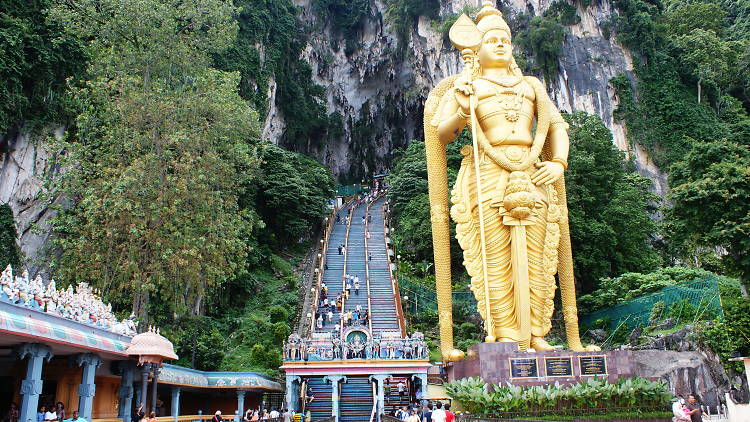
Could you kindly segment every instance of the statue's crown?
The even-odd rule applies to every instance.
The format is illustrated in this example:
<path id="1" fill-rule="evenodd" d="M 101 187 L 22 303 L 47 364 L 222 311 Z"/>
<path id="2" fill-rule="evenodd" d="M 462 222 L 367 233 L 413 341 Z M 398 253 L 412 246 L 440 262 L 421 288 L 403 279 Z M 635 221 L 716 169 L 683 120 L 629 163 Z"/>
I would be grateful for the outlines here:
<path id="1" fill-rule="evenodd" d="M 496 29 L 506 31 L 510 36 L 511 31 L 509 26 L 503 18 L 502 12 L 495 7 L 492 1 L 487 0 L 483 2 L 482 8 L 481 8 L 476 17 L 477 27 L 482 34 L 484 34 L 491 30 Z"/>

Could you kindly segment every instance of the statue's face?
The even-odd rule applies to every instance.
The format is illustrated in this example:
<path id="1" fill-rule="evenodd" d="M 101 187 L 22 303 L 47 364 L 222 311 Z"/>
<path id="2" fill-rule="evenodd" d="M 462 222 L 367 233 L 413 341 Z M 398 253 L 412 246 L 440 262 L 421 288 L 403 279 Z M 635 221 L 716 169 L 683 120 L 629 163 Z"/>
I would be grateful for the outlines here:
<path id="1" fill-rule="evenodd" d="M 494 29 L 489 31 L 483 36 L 482 43 L 478 52 L 478 57 L 480 65 L 484 68 L 508 67 L 512 60 L 512 46 L 509 34 L 502 30 Z"/>

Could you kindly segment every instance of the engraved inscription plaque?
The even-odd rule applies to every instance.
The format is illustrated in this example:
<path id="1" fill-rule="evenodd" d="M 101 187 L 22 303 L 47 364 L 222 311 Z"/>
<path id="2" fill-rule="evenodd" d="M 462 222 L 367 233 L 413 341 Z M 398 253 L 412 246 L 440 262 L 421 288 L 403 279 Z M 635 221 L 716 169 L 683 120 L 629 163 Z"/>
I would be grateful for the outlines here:
<path id="1" fill-rule="evenodd" d="M 597 355 L 595 356 L 579 356 L 579 362 L 580 366 L 581 376 L 607 375 L 607 370 L 606 355 Z"/>
<path id="2" fill-rule="evenodd" d="M 511 378 L 538 378 L 538 371 L 537 362 L 536 358 L 509 358 L 510 366 Z"/>
<path id="3" fill-rule="evenodd" d="M 569 377 L 573 376 L 572 357 L 568 356 L 569 357 L 544 357 L 545 361 L 546 377 Z"/>

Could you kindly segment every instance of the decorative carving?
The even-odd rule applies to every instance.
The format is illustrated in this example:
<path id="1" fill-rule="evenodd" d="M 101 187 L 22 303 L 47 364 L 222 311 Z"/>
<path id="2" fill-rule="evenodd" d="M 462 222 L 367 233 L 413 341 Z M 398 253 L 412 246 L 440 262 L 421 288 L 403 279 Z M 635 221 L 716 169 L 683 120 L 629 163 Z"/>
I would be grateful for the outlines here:
<path id="1" fill-rule="evenodd" d="M 42 344 L 36 343 L 25 343 L 15 346 L 14 349 L 15 353 L 19 360 L 23 360 L 27 357 L 32 358 L 38 358 L 40 357 L 49 362 L 53 355 L 50 347 Z"/>
<path id="2" fill-rule="evenodd" d="M 43 381 L 41 380 L 22 380 L 21 385 L 21 395 L 38 395 L 42 393 Z"/>

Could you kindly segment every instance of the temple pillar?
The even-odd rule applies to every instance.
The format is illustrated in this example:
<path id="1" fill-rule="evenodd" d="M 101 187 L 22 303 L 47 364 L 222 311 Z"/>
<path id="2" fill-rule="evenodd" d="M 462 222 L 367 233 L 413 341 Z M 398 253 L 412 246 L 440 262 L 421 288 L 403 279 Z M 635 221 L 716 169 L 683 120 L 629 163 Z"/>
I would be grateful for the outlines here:
<path id="1" fill-rule="evenodd" d="M 172 396 L 171 397 L 171 415 L 175 422 L 177 422 L 180 414 L 180 396 L 181 390 L 179 386 L 173 386 L 171 389 Z"/>
<path id="2" fill-rule="evenodd" d="M 140 369 L 141 383 L 141 387 L 139 397 L 138 408 L 142 407 L 143 412 L 146 412 L 146 406 L 148 386 L 148 380 L 150 372 L 151 367 L 151 363 L 143 363 Z"/>
<path id="3" fill-rule="evenodd" d="M 135 366 L 133 361 L 121 361 L 117 363 L 121 373 L 121 383 L 119 393 L 119 397 L 120 401 L 119 405 L 118 418 L 121 418 L 125 422 L 130 422 L 132 418 L 131 414 L 134 391 L 133 383 L 134 379 L 134 372 Z"/>
<path id="4" fill-rule="evenodd" d="M 375 380 L 377 384 L 377 420 L 380 421 L 380 415 L 384 413 L 384 407 L 385 391 L 384 386 L 386 379 L 392 379 L 392 375 L 388 374 L 379 374 L 377 375 L 372 375 L 369 377 L 370 381 Z"/>
<path id="5" fill-rule="evenodd" d="M 95 379 L 96 370 L 101 364 L 101 359 L 96 355 L 92 353 L 85 353 L 74 356 L 73 360 L 77 365 L 83 369 L 81 383 L 79 386 L 79 403 L 78 407 L 79 415 L 86 420 L 90 421 L 92 417 L 93 398 L 96 392 Z"/>
<path id="6" fill-rule="evenodd" d="M 160 372 L 160 368 L 156 364 L 152 364 L 153 368 L 152 386 L 151 407 L 150 406 L 151 412 L 156 412 L 157 394 L 158 381 L 158 377 Z"/>
<path id="7" fill-rule="evenodd" d="M 246 391 L 242 390 L 238 390 L 236 391 L 237 397 L 237 406 L 238 422 L 242 421 L 242 419 L 244 415 L 244 401 L 246 393 Z"/>
<path id="8" fill-rule="evenodd" d="M 332 414 L 335 418 L 336 422 L 338 422 L 340 418 L 339 401 L 340 397 L 339 388 L 339 382 L 341 381 L 346 382 L 347 380 L 346 376 L 340 375 L 329 375 L 324 377 L 324 380 L 329 381 L 332 385 Z"/>
<path id="9" fill-rule="evenodd" d="M 19 360 L 29 358 L 27 365 L 26 376 L 21 385 L 21 404 L 18 422 L 35 422 L 37 412 L 39 396 L 42 391 L 43 382 L 41 378 L 43 361 L 46 360 L 49 362 L 53 355 L 50 348 L 46 345 L 35 343 L 25 343 L 13 348 Z"/>
<path id="10" fill-rule="evenodd" d="M 286 404 L 288 409 L 297 413 L 297 409 L 300 398 L 299 396 L 300 394 L 301 378 L 298 376 L 286 376 Z"/>

